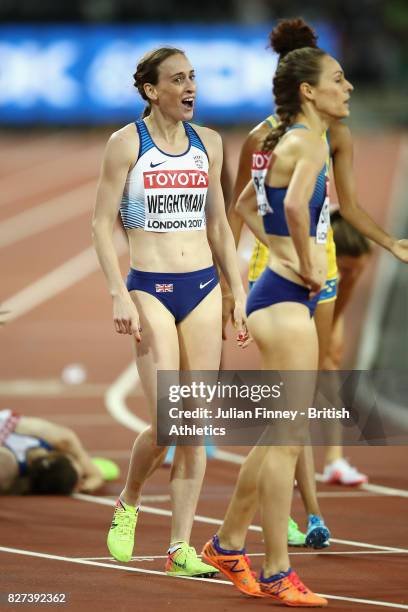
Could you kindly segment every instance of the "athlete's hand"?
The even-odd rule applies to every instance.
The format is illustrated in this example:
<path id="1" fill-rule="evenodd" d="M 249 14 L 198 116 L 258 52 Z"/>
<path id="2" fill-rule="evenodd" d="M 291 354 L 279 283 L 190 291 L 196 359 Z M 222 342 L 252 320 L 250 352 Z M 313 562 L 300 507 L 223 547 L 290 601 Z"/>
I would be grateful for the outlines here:
<path id="1" fill-rule="evenodd" d="M 325 278 L 322 270 L 318 268 L 314 267 L 310 269 L 299 268 L 294 265 L 290 262 L 283 262 L 285 266 L 293 271 L 303 282 L 310 291 L 309 294 L 309 299 L 313 299 L 317 295 L 319 294 L 323 287 L 325 282 Z"/>
<path id="2" fill-rule="evenodd" d="M 234 315 L 235 301 L 232 292 L 223 292 L 222 297 L 222 339 L 225 340 L 227 339 L 226 332 L 226 327 L 230 319 L 233 320 Z"/>
<path id="3" fill-rule="evenodd" d="M 324 285 L 324 280 L 322 272 L 313 270 L 306 273 L 301 271 L 299 273 L 300 277 L 310 291 L 309 292 L 309 299 L 312 299 L 319 294 L 322 289 Z"/>
<path id="4" fill-rule="evenodd" d="M 396 240 L 392 246 L 390 251 L 396 258 L 405 263 L 408 263 L 408 239 L 404 239 L 400 240 Z"/>
<path id="5" fill-rule="evenodd" d="M 77 486 L 78 492 L 85 493 L 92 493 L 98 489 L 103 485 L 104 481 L 101 474 L 89 474 L 91 475 L 86 475 L 82 477 Z"/>
<path id="6" fill-rule="evenodd" d="M 237 343 L 240 348 L 244 348 L 249 345 L 252 340 L 248 332 L 245 311 L 246 296 L 245 295 L 241 298 L 235 300 L 234 310 L 233 315 L 233 323 L 235 328 L 238 332 L 237 337 Z"/>
<path id="7" fill-rule="evenodd" d="M 116 331 L 121 334 L 129 334 L 134 336 L 137 342 L 141 341 L 141 329 L 139 317 L 136 307 L 130 296 L 114 296 L 113 301 L 113 316 L 115 328 Z"/>

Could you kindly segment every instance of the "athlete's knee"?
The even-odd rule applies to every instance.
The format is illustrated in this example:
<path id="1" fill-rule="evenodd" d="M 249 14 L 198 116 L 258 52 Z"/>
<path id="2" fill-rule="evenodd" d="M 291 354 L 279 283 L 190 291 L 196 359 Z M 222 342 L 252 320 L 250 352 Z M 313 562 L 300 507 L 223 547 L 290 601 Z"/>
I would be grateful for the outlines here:
<path id="1" fill-rule="evenodd" d="M 166 451 L 167 451 L 167 447 L 158 445 L 157 434 L 157 428 L 153 425 L 151 425 L 145 430 L 144 435 L 146 436 L 146 440 L 149 447 L 150 452 L 157 458 L 161 455 L 165 455 Z"/>

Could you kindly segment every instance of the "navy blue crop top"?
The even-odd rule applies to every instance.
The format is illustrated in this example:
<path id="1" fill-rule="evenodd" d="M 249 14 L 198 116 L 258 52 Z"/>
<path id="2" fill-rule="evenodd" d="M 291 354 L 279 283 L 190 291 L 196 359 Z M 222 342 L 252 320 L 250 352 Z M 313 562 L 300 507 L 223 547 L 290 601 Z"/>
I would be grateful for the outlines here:
<path id="1" fill-rule="evenodd" d="M 263 221 L 265 233 L 272 235 L 285 236 L 290 236 L 286 220 L 284 206 L 284 201 L 287 191 L 287 187 L 278 188 L 269 186 L 265 183 L 265 192 L 268 203 L 273 212 L 269 212 L 263 216 Z M 314 191 L 309 202 L 310 222 L 310 228 L 309 235 L 313 237 L 316 236 L 317 228 L 326 196 L 326 184 L 327 166 L 325 163 L 317 178 Z M 309 129 L 301 124 L 295 124 L 288 129 Z"/>

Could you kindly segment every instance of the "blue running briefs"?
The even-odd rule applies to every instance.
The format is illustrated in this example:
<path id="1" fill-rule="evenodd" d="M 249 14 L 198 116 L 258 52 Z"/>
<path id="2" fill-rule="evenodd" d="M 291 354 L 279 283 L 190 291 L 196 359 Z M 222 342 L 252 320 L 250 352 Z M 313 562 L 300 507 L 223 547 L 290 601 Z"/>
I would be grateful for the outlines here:
<path id="1" fill-rule="evenodd" d="M 246 305 L 246 312 L 247 316 L 256 311 L 278 303 L 287 302 L 296 302 L 301 303 L 308 307 L 310 312 L 310 316 L 313 316 L 319 297 L 318 293 L 313 299 L 309 299 L 309 289 L 279 275 L 267 267 L 259 278 L 255 282 L 249 293 Z"/>
<path id="2" fill-rule="evenodd" d="M 218 283 L 218 275 L 215 266 L 210 266 L 208 268 L 186 273 L 163 273 L 139 271 L 131 268 L 127 278 L 127 287 L 128 291 L 132 291 L 136 290 L 148 293 L 155 297 L 167 308 L 174 317 L 176 323 L 181 322 L 214 288 Z"/>

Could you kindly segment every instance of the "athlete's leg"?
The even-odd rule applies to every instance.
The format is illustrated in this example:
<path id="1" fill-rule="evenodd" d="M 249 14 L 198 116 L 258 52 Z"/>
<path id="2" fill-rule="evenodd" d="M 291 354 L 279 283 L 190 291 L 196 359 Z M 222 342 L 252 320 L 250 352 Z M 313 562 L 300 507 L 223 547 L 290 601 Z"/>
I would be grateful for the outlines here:
<path id="1" fill-rule="evenodd" d="M 318 303 L 315 311 L 314 318 L 318 337 L 319 349 L 319 370 L 323 369 L 325 360 L 329 349 L 331 337 L 335 304 L 335 300 L 328 302 Z"/>
<path id="2" fill-rule="evenodd" d="M 300 493 L 305 507 L 306 513 L 321 516 L 321 511 L 318 502 L 315 475 L 315 468 L 313 454 L 313 448 L 309 445 L 302 447 L 296 468 L 295 476 L 298 483 Z M 332 328 L 332 324 L 335 304 L 335 300 L 328 302 L 318 303 L 314 317 L 318 337 L 319 355 L 319 369 L 322 368 L 329 347 Z"/>
<path id="3" fill-rule="evenodd" d="M 305 306 L 294 303 L 280 303 L 255 312 L 250 315 L 248 322 L 250 332 L 261 352 L 263 369 L 286 371 L 284 370 L 315 371 L 318 363 L 318 341 L 314 322 Z M 277 446 L 269 447 L 258 473 L 253 475 L 257 480 L 265 546 L 264 577 L 288 570 L 289 562 L 287 547 L 287 525 L 293 492 L 293 484 L 295 469 L 301 447 L 295 444 L 291 446 Z M 310 375 L 306 383 L 302 384 L 302 395 L 295 387 L 292 394 L 292 385 L 288 385 L 286 389 L 288 407 L 297 409 L 310 407 L 314 392 L 314 376 Z"/>
<path id="4" fill-rule="evenodd" d="M 237 482 L 224 519 L 217 533 L 221 547 L 227 550 L 240 550 L 244 548 L 248 529 L 254 518 L 258 505 L 257 481 L 254 476 L 262 463 L 268 450 L 268 446 L 259 446 L 252 449 L 241 466 Z M 284 532 L 287 533 L 287 525 Z"/>
<path id="5" fill-rule="evenodd" d="M 159 300 L 150 294 L 134 290 L 131 294 L 139 313 L 142 330 L 142 341 L 135 345 L 137 368 L 151 417 L 151 425 L 138 436 L 133 446 L 126 484 L 121 494 L 121 500 L 130 505 L 136 505 L 139 501 L 142 485 L 148 477 L 161 464 L 167 449 L 156 445 L 157 407 L 157 370 L 178 370 L 180 361 L 177 330 L 175 325 L 174 318 Z"/>
<path id="6" fill-rule="evenodd" d="M 254 475 L 265 458 L 269 447 L 259 446 L 251 450 L 241 467 L 237 483 L 222 525 L 218 531 L 220 546 L 224 549 L 239 550 L 244 547 L 247 532 L 256 512 L 258 504 L 257 483 Z M 266 362 L 262 353 L 263 369 L 296 369 L 287 360 L 282 367 L 275 361 L 275 356 L 279 361 L 281 356 L 276 353 L 275 349 Z M 260 332 L 258 341 L 263 343 L 266 352 L 270 337 L 265 328 L 263 339 Z M 279 305 L 282 311 L 282 304 L 271 307 L 276 312 Z M 266 318 L 266 324 L 269 325 L 268 314 L 261 316 Z M 285 537 L 287 538 L 287 522 L 284 528 Z M 285 306 L 300 308 L 296 304 L 285 305 Z M 254 314 L 266 312 L 270 309 L 264 309 Z M 270 330 L 271 334 L 276 335 L 276 330 Z M 301 306 L 301 311 L 305 310 L 309 317 L 308 311 Z M 311 474 L 314 480 L 314 469 Z M 275 339 L 272 344 L 275 348 Z M 315 507 L 310 504 L 311 509 Z M 299 369 L 303 369 L 299 364 Z"/>
<path id="7" fill-rule="evenodd" d="M 177 327 L 180 350 L 180 370 L 186 371 L 193 370 L 209 370 L 214 371 L 214 382 L 216 382 L 220 362 L 222 338 L 221 333 L 221 292 L 218 284 L 204 299 Z M 204 446 L 177 446 L 171 472 L 171 491 L 173 512 L 172 517 L 171 542 L 182 541 L 189 541 L 195 513 L 204 475 L 206 463 L 206 454 Z"/>

